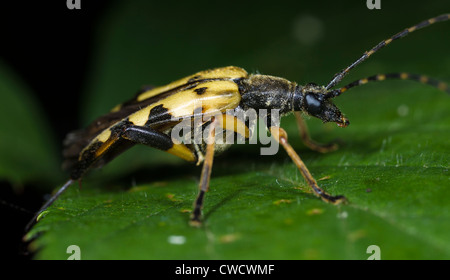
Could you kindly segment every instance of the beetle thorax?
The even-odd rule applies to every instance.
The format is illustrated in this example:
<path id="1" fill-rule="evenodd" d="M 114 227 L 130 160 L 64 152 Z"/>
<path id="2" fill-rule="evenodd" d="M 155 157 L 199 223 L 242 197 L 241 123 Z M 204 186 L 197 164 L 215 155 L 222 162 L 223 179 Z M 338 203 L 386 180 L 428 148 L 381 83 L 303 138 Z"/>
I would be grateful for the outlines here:
<path id="1" fill-rule="evenodd" d="M 292 100 L 297 84 L 282 78 L 265 75 L 255 74 L 250 76 L 246 79 L 239 80 L 239 88 L 241 95 L 241 106 L 245 109 L 252 108 L 256 110 L 261 109 L 279 109 L 281 114 L 283 114 L 292 111 Z"/>

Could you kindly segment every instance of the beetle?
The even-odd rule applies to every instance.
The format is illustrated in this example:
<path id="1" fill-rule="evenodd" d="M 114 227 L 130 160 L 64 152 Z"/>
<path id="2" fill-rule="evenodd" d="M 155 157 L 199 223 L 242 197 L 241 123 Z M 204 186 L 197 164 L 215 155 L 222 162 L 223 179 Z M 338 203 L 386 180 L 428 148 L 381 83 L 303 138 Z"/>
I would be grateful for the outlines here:
<path id="1" fill-rule="evenodd" d="M 208 189 L 214 155 L 229 146 L 215 144 L 216 132 L 230 129 L 225 123 L 232 124 L 231 130 L 248 140 L 250 136 L 247 123 L 232 113 L 249 109 L 277 109 L 281 117 L 294 112 L 300 129 L 303 142 L 311 149 L 321 152 L 330 152 L 338 147 L 334 144 L 320 144 L 311 140 L 302 117 L 301 112 L 327 122 L 334 122 L 341 127 L 349 126 L 349 121 L 333 103 L 332 99 L 340 95 L 349 89 L 373 81 L 381 81 L 389 79 L 413 80 L 433 86 L 450 93 L 450 89 L 445 83 L 420 75 L 405 73 L 381 74 L 358 80 L 340 88 L 334 89 L 349 71 L 390 43 L 426 26 L 450 19 L 450 14 L 444 14 L 427 20 L 406 29 L 379 43 L 347 67 L 336 74 L 326 86 L 310 83 L 302 86 L 282 78 L 259 74 L 249 74 L 242 68 L 231 66 L 202 71 L 160 87 L 143 89 L 132 99 L 115 107 L 107 114 L 97 119 L 85 129 L 69 133 L 64 142 L 64 168 L 70 171 L 70 178 L 41 208 L 27 226 L 28 230 L 36 221 L 39 214 L 46 209 L 74 182 L 81 179 L 86 172 L 92 168 L 103 166 L 115 157 L 136 144 L 142 144 L 165 151 L 197 165 L 203 164 L 200 178 L 199 191 L 193 207 L 190 223 L 195 226 L 201 225 L 202 208 L 205 194 Z M 274 124 L 269 114 L 264 120 L 267 128 L 274 139 L 283 147 L 315 194 L 326 202 L 336 204 L 347 202 L 343 195 L 330 195 L 319 186 L 302 160 L 289 143 L 285 130 Z M 188 144 L 172 139 L 171 134 L 175 126 L 185 119 L 191 120 L 197 117 L 202 117 L 199 127 L 206 135 L 202 142 Z M 217 112 L 205 120 L 205 116 L 213 112 Z"/>

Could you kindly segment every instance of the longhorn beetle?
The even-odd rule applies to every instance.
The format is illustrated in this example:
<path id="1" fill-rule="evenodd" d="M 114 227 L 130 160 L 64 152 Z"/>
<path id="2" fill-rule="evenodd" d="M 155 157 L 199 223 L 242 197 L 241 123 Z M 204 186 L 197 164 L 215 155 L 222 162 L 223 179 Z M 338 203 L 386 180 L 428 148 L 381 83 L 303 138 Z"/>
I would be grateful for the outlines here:
<path id="1" fill-rule="evenodd" d="M 341 127 L 346 127 L 349 122 L 331 100 L 351 88 L 373 81 L 381 81 L 389 79 L 413 80 L 430 85 L 450 93 L 449 87 L 444 83 L 424 76 L 405 73 L 381 74 L 358 80 L 340 88 L 334 89 L 349 71 L 378 51 L 395 40 L 402 38 L 417 30 L 438 22 L 449 20 L 450 14 L 444 14 L 421 22 L 396 34 L 388 39 L 379 43 L 347 67 L 336 74 L 326 86 L 320 86 L 312 83 L 302 86 L 279 77 L 257 74 L 249 74 L 243 69 L 232 66 L 203 71 L 157 88 L 145 88 L 131 100 L 115 107 L 107 114 L 97 119 L 85 129 L 68 134 L 64 142 L 65 148 L 63 152 L 65 159 L 63 166 L 70 171 L 70 178 L 42 207 L 29 223 L 27 229 L 34 224 L 40 214 L 48 207 L 75 181 L 80 180 L 89 169 L 102 166 L 121 153 L 136 144 L 142 144 L 165 151 L 188 161 L 199 164 L 203 162 L 198 194 L 191 217 L 191 225 L 201 225 L 201 211 L 205 193 L 208 189 L 214 153 L 227 148 L 214 144 L 215 130 L 222 131 L 226 129 L 224 122 L 234 123 L 233 131 L 248 139 L 247 124 L 226 109 L 242 110 L 251 109 L 278 109 L 281 116 L 294 111 L 301 133 L 302 139 L 309 148 L 321 152 L 333 151 L 337 146 L 332 144 L 324 145 L 312 141 L 307 133 L 306 126 L 301 116 L 302 112 L 320 119 L 324 122 L 334 122 Z M 280 143 L 297 167 L 316 196 L 329 203 L 337 204 L 347 201 L 343 195 L 334 196 L 329 194 L 320 188 L 304 163 L 288 142 L 286 132 L 277 125 L 273 125 L 270 118 L 266 118 L 265 123 L 273 138 Z M 213 110 L 221 112 L 201 124 L 202 130 L 208 127 L 207 140 L 199 144 L 187 144 L 175 141 L 169 136 L 174 127 L 183 119 L 192 119 L 196 116 L 205 116 Z M 237 127 L 244 128 L 244 132 Z"/>

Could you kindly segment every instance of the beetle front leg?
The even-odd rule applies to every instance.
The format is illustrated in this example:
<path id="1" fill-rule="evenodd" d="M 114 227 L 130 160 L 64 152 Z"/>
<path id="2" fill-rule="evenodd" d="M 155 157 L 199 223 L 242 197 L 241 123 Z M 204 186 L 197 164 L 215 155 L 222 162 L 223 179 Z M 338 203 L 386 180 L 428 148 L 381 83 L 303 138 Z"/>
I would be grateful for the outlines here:
<path id="1" fill-rule="evenodd" d="M 327 193 L 322 189 L 318 185 L 316 181 L 310 173 L 306 166 L 299 156 L 288 142 L 287 139 L 287 134 L 285 130 L 279 127 L 273 126 L 269 130 L 274 138 L 281 144 L 298 168 L 310 187 L 311 187 L 315 195 L 319 197 L 326 202 L 334 204 L 338 204 L 347 201 L 345 197 L 341 195 L 333 196 Z"/>
<path id="2" fill-rule="evenodd" d="M 331 152 L 332 151 L 337 150 L 338 146 L 336 143 L 321 144 L 321 143 L 316 142 L 310 138 L 310 137 L 307 126 L 300 112 L 294 112 L 297 121 L 297 125 L 300 132 L 300 135 L 303 142 L 306 146 L 312 150 L 323 153 Z"/>

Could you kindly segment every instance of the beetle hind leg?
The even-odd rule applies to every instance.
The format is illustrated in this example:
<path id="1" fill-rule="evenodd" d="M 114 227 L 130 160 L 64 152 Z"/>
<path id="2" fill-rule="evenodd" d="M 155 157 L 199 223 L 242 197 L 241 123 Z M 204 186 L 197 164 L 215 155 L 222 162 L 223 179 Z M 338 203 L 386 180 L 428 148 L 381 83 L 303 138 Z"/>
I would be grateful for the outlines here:
<path id="1" fill-rule="evenodd" d="M 300 135 L 303 142 L 307 147 L 314 151 L 320 152 L 322 153 L 326 153 L 334 151 L 338 149 L 338 144 L 336 143 L 330 143 L 324 144 L 316 142 L 312 140 L 309 134 L 307 126 L 300 112 L 295 112 L 295 116 L 297 121 L 297 125 L 300 132 Z"/>
<path id="2" fill-rule="evenodd" d="M 146 145 L 172 154 L 190 162 L 194 162 L 197 160 L 195 153 L 181 143 L 178 144 L 173 142 L 170 136 L 148 127 L 142 126 L 131 126 L 125 129 L 125 132 L 120 136 L 135 143 Z"/>
<path id="3" fill-rule="evenodd" d="M 55 200 L 63 193 L 64 193 L 67 188 L 74 182 L 72 179 L 69 179 L 50 199 L 46 201 L 46 202 L 36 213 L 33 217 L 28 223 L 25 228 L 25 231 L 28 232 L 31 228 L 37 221 L 39 216 L 51 205 L 52 205 Z"/>

